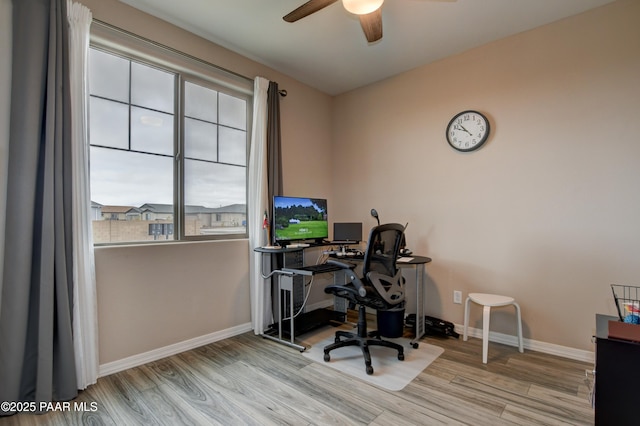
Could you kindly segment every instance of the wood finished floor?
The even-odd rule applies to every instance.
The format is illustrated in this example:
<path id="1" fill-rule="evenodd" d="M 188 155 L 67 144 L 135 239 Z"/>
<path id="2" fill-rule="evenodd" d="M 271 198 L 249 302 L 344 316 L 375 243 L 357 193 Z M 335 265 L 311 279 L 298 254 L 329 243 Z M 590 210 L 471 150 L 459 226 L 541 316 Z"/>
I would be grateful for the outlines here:
<path id="1" fill-rule="evenodd" d="M 593 370 L 591 364 L 530 351 L 520 354 L 515 347 L 490 343 L 488 364 L 481 363 L 481 340 L 472 338 L 467 342 L 451 338 L 423 337 L 422 341 L 445 348 L 445 352 L 404 389 L 398 392 L 386 391 L 344 375 L 333 369 L 308 360 L 296 350 L 252 334 L 247 333 L 99 379 L 97 384 L 82 392 L 75 402 L 97 403 L 96 412 L 63 411 L 40 415 L 22 414 L 0 418 L 0 425 L 263 425 L 441 425 L 592 425 L 594 416 L 589 403 L 589 385 L 584 370 Z"/>

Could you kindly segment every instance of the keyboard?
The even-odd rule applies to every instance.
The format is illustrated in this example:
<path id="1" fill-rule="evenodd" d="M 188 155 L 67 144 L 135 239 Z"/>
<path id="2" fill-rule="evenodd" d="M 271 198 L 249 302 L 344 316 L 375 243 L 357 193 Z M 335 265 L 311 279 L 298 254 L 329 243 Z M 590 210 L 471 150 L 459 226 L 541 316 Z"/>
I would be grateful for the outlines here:
<path id="1" fill-rule="evenodd" d="M 284 271 L 288 271 L 300 275 L 313 275 L 317 274 L 337 271 L 343 269 L 340 267 L 332 264 L 326 263 L 321 263 L 323 264 L 318 264 L 301 267 L 287 268 L 283 268 Z"/>

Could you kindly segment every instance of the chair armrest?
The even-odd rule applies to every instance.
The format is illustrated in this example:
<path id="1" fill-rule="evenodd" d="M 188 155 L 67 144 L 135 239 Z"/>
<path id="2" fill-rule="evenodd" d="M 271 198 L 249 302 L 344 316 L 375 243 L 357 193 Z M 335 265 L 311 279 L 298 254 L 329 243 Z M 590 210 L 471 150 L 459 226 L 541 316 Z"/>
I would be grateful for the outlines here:
<path id="1" fill-rule="evenodd" d="M 332 284 L 325 286 L 324 292 L 328 294 L 333 294 L 336 296 L 347 298 L 351 301 L 355 302 L 357 297 L 359 293 L 357 289 L 351 286 Z"/>
<path id="2" fill-rule="evenodd" d="M 327 262 L 328 263 L 338 266 L 345 270 L 345 275 L 354 286 L 359 296 L 364 297 L 368 294 L 361 280 L 354 271 L 356 265 L 353 264 L 332 259 L 328 259 Z M 349 287 L 339 286 L 333 286 L 336 287 L 344 287 L 345 291 Z"/>

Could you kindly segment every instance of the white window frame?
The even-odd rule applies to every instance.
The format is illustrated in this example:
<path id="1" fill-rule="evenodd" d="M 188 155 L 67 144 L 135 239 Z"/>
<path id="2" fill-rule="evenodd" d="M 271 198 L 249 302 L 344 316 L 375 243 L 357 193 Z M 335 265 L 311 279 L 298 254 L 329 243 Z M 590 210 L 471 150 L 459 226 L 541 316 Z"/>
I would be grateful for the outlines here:
<path id="1" fill-rule="evenodd" d="M 182 90 L 185 81 L 203 85 L 214 90 L 245 99 L 247 107 L 247 144 L 245 205 L 247 218 L 250 206 L 248 198 L 249 142 L 251 138 L 253 91 L 253 80 L 195 57 L 191 56 L 99 21 L 92 22 L 90 46 L 94 48 L 137 62 L 177 74 L 176 91 L 176 99 L 178 110 L 175 116 L 175 128 L 177 144 L 174 151 L 175 157 L 173 199 L 174 213 L 174 240 L 135 241 L 95 244 L 100 246 L 105 245 L 153 244 L 186 241 L 232 239 L 248 238 L 248 222 L 243 233 L 196 235 L 185 235 L 184 170 L 183 164 L 184 140 L 183 122 L 184 96 Z"/>

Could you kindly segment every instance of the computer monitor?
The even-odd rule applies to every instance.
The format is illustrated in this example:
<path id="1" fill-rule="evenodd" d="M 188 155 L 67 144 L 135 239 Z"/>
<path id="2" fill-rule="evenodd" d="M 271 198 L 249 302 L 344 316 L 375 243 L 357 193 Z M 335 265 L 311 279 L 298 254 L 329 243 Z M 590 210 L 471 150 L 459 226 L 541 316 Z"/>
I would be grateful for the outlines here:
<path id="1" fill-rule="evenodd" d="M 297 240 L 312 240 L 321 241 L 328 238 L 328 229 L 327 200 L 318 198 L 291 197 L 285 196 L 274 196 L 273 203 L 273 227 L 274 243 L 280 244 Z"/>
<path id="2" fill-rule="evenodd" d="M 333 238 L 334 242 L 339 243 L 359 243 L 362 239 L 362 222 L 353 222 L 343 223 L 335 222 L 333 229 Z"/>

